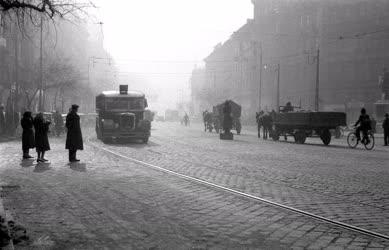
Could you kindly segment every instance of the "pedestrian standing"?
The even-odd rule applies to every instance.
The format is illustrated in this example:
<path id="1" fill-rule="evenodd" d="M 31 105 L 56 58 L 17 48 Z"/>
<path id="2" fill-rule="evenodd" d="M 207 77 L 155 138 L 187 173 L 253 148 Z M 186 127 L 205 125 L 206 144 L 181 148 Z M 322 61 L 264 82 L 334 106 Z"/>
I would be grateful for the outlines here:
<path id="1" fill-rule="evenodd" d="M 35 137 L 35 143 L 36 149 L 38 156 L 37 162 L 44 162 L 48 161 L 48 160 L 44 158 L 45 154 L 46 151 L 50 150 L 50 147 L 48 138 L 48 134 L 50 122 L 45 120 L 43 116 L 43 113 L 39 112 L 34 119 Z"/>
<path id="2" fill-rule="evenodd" d="M 0 135 L 4 135 L 6 131 L 6 123 L 5 116 L 4 107 L 2 104 L 0 107 Z"/>
<path id="3" fill-rule="evenodd" d="M 34 148 L 35 146 L 35 141 L 33 128 L 34 124 L 33 123 L 33 119 L 32 115 L 30 111 L 26 111 L 25 113 L 24 111 L 23 117 L 21 120 L 21 126 L 23 130 L 22 135 L 22 141 L 23 159 L 29 159 L 33 158 L 29 153 L 29 149 Z"/>
<path id="4" fill-rule="evenodd" d="M 389 145 L 389 115 L 387 112 L 385 115 L 385 118 L 382 125 L 384 134 L 384 145 L 387 146 Z"/>
<path id="5" fill-rule="evenodd" d="M 69 161 L 72 162 L 77 162 L 79 161 L 76 157 L 77 150 L 83 150 L 83 142 L 81 129 L 80 124 L 80 118 L 78 114 L 77 114 L 79 106 L 75 104 L 73 104 L 70 111 L 67 115 L 66 120 L 67 135 L 66 140 L 66 147 L 69 151 Z"/>

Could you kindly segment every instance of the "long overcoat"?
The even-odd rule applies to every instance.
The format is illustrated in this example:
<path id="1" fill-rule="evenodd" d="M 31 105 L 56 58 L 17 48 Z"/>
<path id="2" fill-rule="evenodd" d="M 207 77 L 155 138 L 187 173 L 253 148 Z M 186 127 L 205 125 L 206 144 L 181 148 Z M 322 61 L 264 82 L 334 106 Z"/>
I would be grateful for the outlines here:
<path id="1" fill-rule="evenodd" d="M 80 124 L 80 118 L 79 116 L 76 112 L 72 111 L 67 114 L 66 121 L 67 134 L 66 141 L 66 149 L 73 150 L 83 150 L 83 142 L 81 129 Z"/>
<path id="2" fill-rule="evenodd" d="M 22 139 L 22 149 L 25 150 L 36 147 L 35 146 L 35 141 L 33 127 L 34 126 L 32 117 L 23 117 L 21 120 L 21 127 L 23 128 Z"/>
<path id="3" fill-rule="evenodd" d="M 49 124 L 51 124 L 43 119 L 43 118 L 36 117 L 34 118 L 35 138 L 35 142 L 36 150 L 39 151 L 46 151 L 50 150 L 50 147 L 48 138 Z"/>

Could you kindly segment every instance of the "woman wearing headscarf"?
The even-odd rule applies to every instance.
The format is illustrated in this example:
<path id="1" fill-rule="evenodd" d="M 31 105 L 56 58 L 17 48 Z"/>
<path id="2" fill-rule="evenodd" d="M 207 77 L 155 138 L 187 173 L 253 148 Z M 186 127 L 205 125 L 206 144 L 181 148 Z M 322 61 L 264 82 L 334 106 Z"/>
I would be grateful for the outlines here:
<path id="1" fill-rule="evenodd" d="M 36 149 L 38 156 L 37 162 L 44 162 L 49 161 L 44 158 L 44 156 L 46 151 L 50 150 L 49 140 L 48 139 L 48 134 L 50 122 L 45 120 L 43 116 L 43 113 L 39 112 L 34 119 L 35 137 L 35 143 Z"/>
<path id="2" fill-rule="evenodd" d="M 30 111 L 25 111 L 21 120 L 21 126 L 23 130 L 22 137 L 22 141 L 23 159 L 28 159 L 33 158 L 33 157 L 29 155 L 29 149 L 35 147 L 35 141 L 33 127 L 33 118 Z"/>

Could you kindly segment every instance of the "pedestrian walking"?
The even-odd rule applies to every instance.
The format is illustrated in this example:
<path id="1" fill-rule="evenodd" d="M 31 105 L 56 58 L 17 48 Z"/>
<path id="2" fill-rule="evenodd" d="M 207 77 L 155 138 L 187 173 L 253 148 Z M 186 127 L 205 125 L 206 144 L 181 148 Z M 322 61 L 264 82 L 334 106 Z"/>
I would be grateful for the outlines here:
<path id="1" fill-rule="evenodd" d="M 72 162 L 77 162 L 79 161 L 76 157 L 77 150 L 83 150 L 83 142 L 81 129 L 80 124 L 80 118 L 78 114 L 77 114 L 79 106 L 75 104 L 73 104 L 66 118 L 66 123 L 65 125 L 67 129 L 66 145 L 66 149 L 70 150 L 69 151 L 69 161 Z"/>
<path id="2" fill-rule="evenodd" d="M 2 104 L 0 107 L 0 135 L 4 135 L 6 132 L 6 123 L 5 116 L 4 107 Z"/>
<path id="3" fill-rule="evenodd" d="M 54 115 L 55 131 L 56 135 L 58 138 L 61 134 L 62 133 L 64 124 L 61 113 L 57 110 L 54 114 L 53 117 Z"/>
<path id="4" fill-rule="evenodd" d="M 387 146 L 389 145 L 389 115 L 387 112 L 385 115 L 385 118 L 382 125 L 384 134 L 384 145 Z"/>
<path id="5" fill-rule="evenodd" d="M 38 113 L 34 119 L 35 137 L 35 145 L 38 156 L 37 162 L 44 162 L 48 161 L 48 160 L 44 158 L 45 154 L 46 151 L 50 150 L 50 147 L 48 138 L 48 134 L 50 122 L 45 120 L 41 111 L 40 113 Z"/>
<path id="6" fill-rule="evenodd" d="M 29 149 L 34 148 L 35 148 L 35 141 L 33 128 L 34 126 L 33 119 L 32 115 L 30 111 L 26 111 L 25 113 L 24 111 L 23 117 L 21 120 L 21 126 L 23 130 L 22 135 L 22 141 L 23 159 L 29 159 L 33 158 L 29 153 Z"/>

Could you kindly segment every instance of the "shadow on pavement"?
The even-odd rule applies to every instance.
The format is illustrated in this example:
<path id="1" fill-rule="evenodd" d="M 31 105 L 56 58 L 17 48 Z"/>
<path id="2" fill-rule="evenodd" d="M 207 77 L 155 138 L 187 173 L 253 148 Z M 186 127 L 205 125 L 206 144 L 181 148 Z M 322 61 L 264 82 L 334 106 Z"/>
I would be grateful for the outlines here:
<path id="1" fill-rule="evenodd" d="M 35 166 L 35 168 L 33 172 L 40 173 L 42 173 L 51 169 L 50 167 L 51 163 L 45 162 L 47 163 L 37 163 Z"/>
<path id="2" fill-rule="evenodd" d="M 20 164 L 21 167 L 25 168 L 34 166 L 34 159 L 24 159 Z"/>
<path id="3" fill-rule="evenodd" d="M 86 163 L 83 163 L 75 162 L 74 163 L 70 163 L 66 164 L 71 167 L 69 168 L 75 171 L 82 172 L 86 172 Z"/>

